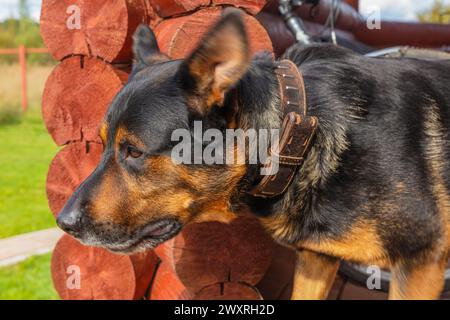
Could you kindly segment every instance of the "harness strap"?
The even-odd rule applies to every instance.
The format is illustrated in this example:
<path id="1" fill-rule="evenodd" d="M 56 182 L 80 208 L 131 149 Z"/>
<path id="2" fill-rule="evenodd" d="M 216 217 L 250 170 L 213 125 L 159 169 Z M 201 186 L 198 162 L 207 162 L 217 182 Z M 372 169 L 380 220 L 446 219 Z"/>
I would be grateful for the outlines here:
<path id="1" fill-rule="evenodd" d="M 299 168 L 303 163 L 309 149 L 317 128 L 318 121 L 316 117 L 307 116 L 307 106 L 305 84 L 302 76 L 296 65 L 291 60 L 283 60 L 278 62 L 275 70 L 280 86 L 280 102 L 284 120 L 281 129 L 281 135 L 278 147 L 272 145 L 269 154 L 272 161 L 266 165 L 267 169 L 274 165 L 274 161 L 278 161 L 279 171 L 271 175 L 263 176 L 260 182 L 248 192 L 251 196 L 266 198 L 276 197 L 284 193 L 290 185 Z"/>

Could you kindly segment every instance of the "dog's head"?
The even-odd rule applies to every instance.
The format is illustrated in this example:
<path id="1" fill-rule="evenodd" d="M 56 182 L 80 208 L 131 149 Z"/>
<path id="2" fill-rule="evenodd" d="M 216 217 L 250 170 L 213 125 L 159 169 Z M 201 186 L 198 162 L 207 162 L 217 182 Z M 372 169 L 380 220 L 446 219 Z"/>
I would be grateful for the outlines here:
<path id="1" fill-rule="evenodd" d="M 130 80 L 112 102 L 100 131 L 100 135 L 104 144 L 104 154 L 96 170 L 76 190 L 58 217 L 58 226 L 88 245 L 101 246 L 115 252 L 130 253 L 153 247 L 177 234 L 186 223 L 212 220 L 229 221 L 233 216 L 228 207 L 230 196 L 245 172 L 245 165 L 197 165 L 175 164 L 171 157 L 171 152 L 174 147 L 171 137 L 175 129 L 186 129 L 191 133 L 194 120 L 202 120 L 205 126 L 212 126 L 222 129 L 227 127 L 227 120 L 222 108 L 228 92 L 234 87 L 249 68 L 250 58 L 247 38 L 239 12 L 229 10 L 220 20 L 186 60 L 171 61 L 159 51 L 154 35 L 148 27 L 141 25 L 135 33 L 134 44 L 135 62 Z"/>

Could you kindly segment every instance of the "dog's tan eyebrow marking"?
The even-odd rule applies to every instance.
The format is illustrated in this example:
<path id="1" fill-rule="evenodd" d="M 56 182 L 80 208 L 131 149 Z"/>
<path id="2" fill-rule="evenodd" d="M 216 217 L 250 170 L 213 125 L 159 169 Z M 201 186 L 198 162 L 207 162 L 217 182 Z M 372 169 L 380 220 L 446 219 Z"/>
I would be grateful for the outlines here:
<path id="1" fill-rule="evenodd" d="M 102 123 L 99 130 L 99 135 L 104 145 L 107 141 L 107 137 L 108 129 L 109 127 L 107 122 L 106 121 Z"/>
<path id="2" fill-rule="evenodd" d="M 145 144 L 143 143 L 141 139 L 132 132 L 128 130 L 123 126 L 122 125 L 117 128 L 115 139 L 115 143 L 118 147 L 122 142 L 127 141 L 127 142 L 135 145 L 136 147 L 141 148 L 145 148 Z"/>

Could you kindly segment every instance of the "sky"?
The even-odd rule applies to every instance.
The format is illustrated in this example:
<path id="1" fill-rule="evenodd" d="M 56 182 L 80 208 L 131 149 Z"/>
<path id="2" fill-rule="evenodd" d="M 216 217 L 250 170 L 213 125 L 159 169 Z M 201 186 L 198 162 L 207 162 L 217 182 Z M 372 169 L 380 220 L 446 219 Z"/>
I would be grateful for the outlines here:
<path id="1" fill-rule="evenodd" d="M 361 13 L 366 16 L 373 12 L 372 6 L 375 6 L 381 9 L 381 16 L 383 20 L 417 21 L 416 13 L 431 7 L 433 0 L 360 0 Z M 17 18 L 18 14 L 17 6 L 18 0 L 0 0 L 0 21 L 12 16 Z M 35 20 L 39 20 L 40 10 L 42 0 L 29 0 L 30 7 L 32 16 Z M 450 5 L 450 0 L 443 0 L 445 3 Z"/>
<path id="2" fill-rule="evenodd" d="M 382 20 L 414 21 L 418 20 L 417 19 L 417 13 L 427 9 L 431 8 L 434 1 L 432 0 L 360 0 L 360 10 L 363 15 L 367 16 L 372 12 L 371 7 L 375 6 L 381 9 L 381 16 Z M 443 3 L 450 5 L 450 0 L 443 0 Z"/>
<path id="3" fill-rule="evenodd" d="M 17 18 L 18 14 L 18 0 L 0 0 L 0 21 L 4 20 L 4 19 L 12 16 Z M 28 4 L 29 2 L 31 16 L 37 21 L 39 20 L 40 14 L 40 9 L 42 1 L 43 0 L 28 0 Z"/>

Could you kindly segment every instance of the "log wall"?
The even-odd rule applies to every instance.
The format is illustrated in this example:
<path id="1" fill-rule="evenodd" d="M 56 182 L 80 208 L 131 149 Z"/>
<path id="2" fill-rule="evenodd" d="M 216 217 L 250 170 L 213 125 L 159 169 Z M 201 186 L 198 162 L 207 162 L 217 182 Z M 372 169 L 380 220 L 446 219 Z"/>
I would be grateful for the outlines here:
<path id="1" fill-rule="evenodd" d="M 56 144 L 62 147 L 50 165 L 47 180 L 47 192 L 50 209 L 56 217 L 72 193 L 93 171 L 101 158 L 102 146 L 98 136 L 98 130 L 107 109 L 115 95 L 126 82 L 132 58 L 131 47 L 132 34 L 139 23 L 148 23 L 155 32 L 160 48 L 173 59 L 183 58 L 190 53 L 220 16 L 225 7 L 236 6 L 243 10 L 252 52 L 268 51 L 273 52 L 272 42 L 266 30 L 254 16 L 263 8 L 266 2 L 261 0 L 236 1 L 230 0 L 201 0 L 177 1 L 142 0 L 105 2 L 85 1 L 45 0 L 42 7 L 41 22 L 42 35 L 52 55 L 60 61 L 49 77 L 45 87 L 42 112 L 46 126 Z M 180 235 L 153 250 L 133 256 L 120 256 L 98 248 L 86 247 L 67 235 L 60 240 L 54 251 L 52 261 L 52 274 L 55 287 L 62 299 L 262 299 L 258 284 L 265 293 L 285 290 L 286 283 L 281 282 L 283 288 L 271 289 L 280 286 L 277 281 L 271 281 L 267 270 L 277 270 L 273 257 L 276 246 L 250 214 L 245 214 L 229 225 L 218 223 L 203 223 L 187 226 Z M 76 269 L 80 272 L 80 287 L 73 285 Z M 79 22 L 74 15 L 79 14 Z"/>
<path id="2" fill-rule="evenodd" d="M 43 96 L 43 117 L 50 135 L 61 149 L 50 165 L 47 180 L 47 194 L 51 211 L 56 216 L 75 189 L 95 168 L 101 158 L 102 146 L 98 137 L 98 128 L 111 101 L 126 82 L 132 61 L 132 34 L 140 23 L 149 24 L 155 32 L 160 48 L 174 60 L 186 57 L 220 16 L 224 8 L 232 6 L 242 9 L 244 15 L 252 52 L 269 51 L 278 57 L 294 41 L 277 12 L 277 0 L 138 0 L 97 1 L 77 0 L 43 0 L 41 16 L 41 34 L 50 52 L 59 63 L 48 78 Z M 153 250 L 129 257 L 116 255 L 102 249 L 86 247 L 68 236 L 64 236 L 55 248 L 52 261 L 52 273 L 55 286 L 62 299 L 288 299 L 292 288 L 294 253 L 278 246 L 262 231 L 261 227 L 249 213 L 245 213 L 230 225 L 215 223 L 205 223 L 188 226 L 180 235 Z M 382 30 L 369 31 L 356 9 L 358 1 L 347 1 L 342 5 L 336 24 L 339 36 L 351 42 L 358 40 L 377 47 L 406 44 L 433 46 L 449 45 L 450 28 L 446 26 L 385 23 Z M 330 11 L 330 0 L 323 0 L 312 16 L 309 7 L 302 7 L 296 13 L 312 23 L 307 27 L 320 31 Z M 81 273 L 80 287 L 71 283 L 75 265 Z"/>

